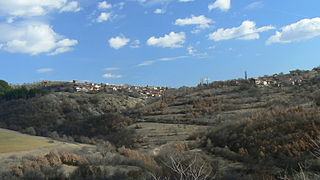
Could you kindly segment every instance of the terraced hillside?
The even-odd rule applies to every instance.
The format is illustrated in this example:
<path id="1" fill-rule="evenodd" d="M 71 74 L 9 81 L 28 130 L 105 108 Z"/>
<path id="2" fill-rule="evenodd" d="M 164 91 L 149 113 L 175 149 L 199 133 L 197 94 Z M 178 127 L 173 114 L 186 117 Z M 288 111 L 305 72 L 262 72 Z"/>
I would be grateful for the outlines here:
<path id="1" fill-rule="evenodd" d="M 288 74 L 279 74 L 246 80 L 242 79 L 201 84 L 196 87 L 183 87 L 176 89 L 168 89 L 159 98 L 146 98 L 132 97 L 121 93 L 105 92 L 60 92 L 56 89 L 51 92 L 30 97 L 7 99 L 0 100 L 0 127 L 7 128 L 37 135 L 47 136 L 65 141 L 95 144 L 112 150 L 102 149 L 98 150 L 105 161 L 99 163 L 107 162 L 109 150 L 123 155 L 139 159 L 139 168 L 146 169 L 157 169 L 163 162 L 163 158 L 172 156 L 172 152 L 177 152 L 176 156 L 183 154 L 190 159 L 189 154 L 198 154 L 212 165 L 216 166 L 215 172 L 217 177 L 224 177 L 231 174 L 237 177 L 243 176 L 249 179 L 259 179 L 261 174 L 265 174 L 264 179 L 278 179 L 287 173 L 292 176 L 301 170 L 301 163 L 311 163 L 311 169 L 302 169 L 316 178 L 319 157 L 315 157 L 311 154 L 317 152 L 319 129 L 320 83 L 320 68 L 316 68 L 310 71 L 293 71 Z M 96 160 L 85 165 L 90 167 Z M 64 89 L 63 85 L 59 85 L 59 89 Z"/>
<path id="2" fill-rule="evenodd" d="M 158 122 L 167 123 L 188 124 L 211 125 L 215 125 L 225 121 L 229 121 L 249 116 L 258 111 L 264 109 L 268 109 L 280 107 L 301 106 L 311 106 L 313 102 L 314 97 L 318 92 L 320 82 L 309 85 L 291 85 L 279 87 L 269 86 L 258 86 L 247 81 L 242 80 L 236 85 L 214 86 L 214 84 L 205 85 L 192 88 L 180 88 L 175 91 L 168 92 L 166 95 L 159 100 L 137 110 L 138 118 L 144 122 Z M 320 73 L 318 75 L 320 78 Z"/>
<path id="3" fill-rule="evenodd" d="M 223 82 L 214 82 L 210 84 L 199 85 L 198 87 L 184 87 L 168 90 L 164 96 L 160 98 L 147 101 L 144 106 L 138 108 L 130 115 L 136 120 L 134 124 L 129 127 L 135 128 L 137 133 L 140 134 L 143 140 L 142 147 L 156 147 L 156 145 L 162 145 L 166 142 L 171 142 L 184 141 L 194 134 L 203 132 L 228 122 L 231 122 L 245 118 L 248 118 L 261 111 L 282 109 L 299 106 L 309 108 L 316 106 L 319 100 L 320 94 L 319 88 L 320 86 L 320 71 L 315 69 L 311 71 L 300 71 L 298 76 L 295 71 L 290 74 L 278 75 L 278 79 L 282 79 L 278 83 L 282 82 L 282 86 L 274 85 L 259 85 L 243 79 Z M 286 82 L 286 80 L 298 79 L 304 79 L 304 84 L 294 84 Z"/>

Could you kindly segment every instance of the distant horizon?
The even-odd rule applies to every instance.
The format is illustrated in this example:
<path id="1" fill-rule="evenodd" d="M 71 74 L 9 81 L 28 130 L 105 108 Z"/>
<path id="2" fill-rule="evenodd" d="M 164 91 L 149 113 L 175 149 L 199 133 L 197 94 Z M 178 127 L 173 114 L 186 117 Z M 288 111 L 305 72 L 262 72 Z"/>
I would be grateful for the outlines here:
<path id="1" fill-rule="evenodd" d="M 178 88 L 186 86 L 189 87 L 194 87 L 200 84 L 201 82 L 201 78 L 198 83 L 194 85 L 184 85 L 175 87 L 173 86 L 151 85 L 153 84 L 140 85 L 132 84 L 117 84 L 105 82 L 96 82 L 90 81 L 73 79 L 69 80 L 43 80 L 31 82 L 26 82 L 18 84 L 16 84 L 9 82 L 4 79 L 0 79 L 0 80 L 4 80 L 10 84 L 13 85 L 22 85 L 26 84 L 39 83 L 44 81 L 57 82 L 67 82 L 72 83 L 73 81 L 74 80 L 79 81 L 76 83 L 88 83 L 103 84 L 114 85 L 123 86 L 127 85 L 132 86 L 139 86 L 143 87 L 147 86 L 154 87 L 161 87 Z M 247 77 L 248 79 L 253 78 L 257 78 L 265 76 L 271 76 L 277 74 L 281 74 L 281 73 L 285 74 L 289 74 L 291 70 L 292 71 L 300 70 L 303 71 L 310 71 L 314 69 L 315 68 L 319 68 L 320 66 L 320 65 L 318 66 L 316 66 L 310 69 L 293 69 L 286 72 L 278 72 L 270 74 L 266 74 L 259 76 L 250 76 L 248 72 L 247 73 Z M 246 71 L 243 72 L 243 77 L 233 78 L 234 79 L 215 80 L 210 80 L 207 82 L 211 83 L 219 81 L 224 81 L 241 79 L 245 79 L 245 73 Z"/>
<path id="2" fill-rule="evenodd" d="M 320 65 L 319 61 L 320 53 L 318 49 L 320 41 L 320 17 L 319 13 L 320 1 L 316 0 L 311 0 L 306 3 L 296 1 L 258 0 L 238 1 L 232 0 L 56 0 L 31 1 L 25 0 L 23 4 L 17 1 L 3 0 L 0 4 L 0 78 L 14 84 L 32 83 L 47 80 L 69 81 L 75 79 L 82 81 L 87 81 L 116 84 L 127 84 L 139 86 L 165 86 L 170 87 L 195 86 L 204 78 L 208 78 L 212 81 L 235 79 L 244 77 L 244 72 L 248 71 L 248 77 L 255 77 L 289 71 L 295 69 L 311 69 Z"/>

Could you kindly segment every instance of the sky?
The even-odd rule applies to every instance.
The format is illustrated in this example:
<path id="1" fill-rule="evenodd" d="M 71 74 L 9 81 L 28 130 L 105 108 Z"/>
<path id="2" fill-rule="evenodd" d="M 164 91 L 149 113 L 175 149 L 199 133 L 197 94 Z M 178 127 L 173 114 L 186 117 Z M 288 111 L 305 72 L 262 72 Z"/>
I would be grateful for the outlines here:
<path id="1" fill-rule="evenodd" d="M 204 78 L 214 81 L 243 78 L 246 70 L 250 78 L 298 69 L 309 70 L 320 65 L 320 27 L 319 0 L 300 1 L 296 0 L 157 0 L 6 0 L 0 0 L 0 78 L 12 84 L 19 84 L 37 82 L 45 80 L 56 81 L 68 81 L 75 80 L 101 83 L 179 87 L 184 86 L 195 86 Z"/>

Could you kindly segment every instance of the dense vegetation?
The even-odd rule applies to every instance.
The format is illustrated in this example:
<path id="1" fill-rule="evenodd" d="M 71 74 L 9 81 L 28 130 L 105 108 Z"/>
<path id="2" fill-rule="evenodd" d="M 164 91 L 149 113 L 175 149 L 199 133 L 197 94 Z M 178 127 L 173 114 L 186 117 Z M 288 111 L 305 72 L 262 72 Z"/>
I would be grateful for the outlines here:
<path id="1" fill-rule="evenodd" d="M 196 135 L 192 138 L 197 138 L 202 147 L 206 149 L 209 153 L 221 156 L 234 161 L 242 162 L 252 171 L 257 173 L 262 172 L 266 173 L 271 177 L 276 177 L 280 175 L 279 173 L 284 173 L 284 168 L 289 171 L 294 170 L 299 171 L 302 165 L 308 164 L 307 170 L 313 173 L 318 173 L 319 164 L 313 153 L 317 148 L 313 142 L 317 142 L 320 135 L 320 113 L 319 108 L 312 108 L 295 107 L 286 109 L 277 108 L 268 110 L 263 110 L 254 114 L 253 116 L 239 120 L 229 122 L 213 128 L 208 132 Z"/>
<path id="2" fill-rule="evenodd" d="M 65 92 L 54 92 L 48 94 L 31 98 L 23 98 L 7 100 L 0 103 L 0 123 L 1 127 L 41 136 L 48 136 L 57 139 L 68 141 L 75 141 L 94 144 L 102 140 L 108 140 L 120 146 L 125 145 L 130 147 L 133 146 L 137 138 L 132 131 L 126 129 L 125 127 L 134 122 L 131 118 L 127 117 L 122 113 L 126 109 L 130 109 L 142 100 L 118 95 L 107 94 L 103 93 L 93 94 L 80 93 L 76 94 Z M 28 92 L 32 92 L 30 89 Z"/>
<path id="3" fill-rule="evenodd" d="M 23 87 L 14 88 L 10 87 L 8 83 L 2 80 L 0 80 L 0 101 L 3 100 L 10 101 L 8 100 L 21 99 L 27 99 L 32 98 L 38 96 L 44 95 L 45 93 L 45 91 L 41 89 L 35 88 L 27 89 L 26 87 L 22 86 Z"/>

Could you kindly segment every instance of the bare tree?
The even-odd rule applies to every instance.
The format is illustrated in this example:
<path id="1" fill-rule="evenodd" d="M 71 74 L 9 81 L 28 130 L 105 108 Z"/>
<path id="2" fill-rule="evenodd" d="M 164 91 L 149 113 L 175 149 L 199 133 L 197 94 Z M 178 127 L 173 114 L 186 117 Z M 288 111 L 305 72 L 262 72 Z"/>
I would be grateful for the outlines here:
<path id="1" fill-rule="evenodd" d="M 153 174 L 152 175 L 153 179 L 156 180 L 209 180 L 210 175 L 212 178 L 214 175 L 212 166 L 207 162 L 195 155 L 192 159 L 187 160 L 181 156 L 170 156 L 169 161 L 170 162 L 166 162 L 162 161 L 162 162 L 169 171 L 171 171 L 171 177 L 160 177 Z"/>

